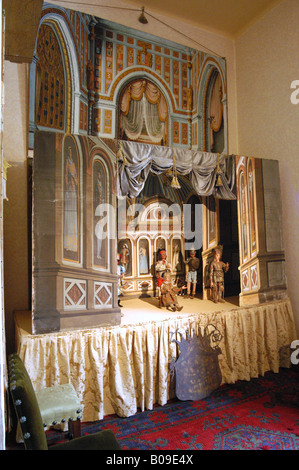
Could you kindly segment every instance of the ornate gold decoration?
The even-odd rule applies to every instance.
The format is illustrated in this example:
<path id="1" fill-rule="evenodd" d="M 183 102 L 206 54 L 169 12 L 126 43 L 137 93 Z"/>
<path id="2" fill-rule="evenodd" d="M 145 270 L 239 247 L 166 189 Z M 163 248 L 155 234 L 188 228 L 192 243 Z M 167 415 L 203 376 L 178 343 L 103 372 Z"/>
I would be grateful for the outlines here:
<path id="1" fill-rule="evenodd" d="M 173 161 L 172 176 L 172 180 L 170 184 L 170 186 L 176 189 L 180 189 L 181 187 L 177 177 L 177 173 L 176 168 L 175 157 L 173 153 Z"/>
<path id="2" fill-rule="evenodd" d="M 124 165 L 128 165 L 128 162 L 124 154 L 123 149 L 123 145 L 122 141 L 119 141 L 119 145 L 117 154 L 118 160 L 122 161 Z"/>
<path id="3" fill-rule="evenodd" d="M 138 51 L 137 54 L 137 61 L 138 65 L 144 65 L 142 66 L 152 67 L 152 54 L 148 53 L 147 50 L 150 46 L 150 44 L 144 43 L 142 45 L 142 51 Z"/>
<path id="4" fill-rule="evenodd" d="M 67 84 L 66 85 L 63 64 L 63 59 L 59 44 L 61 44 L 64 57 L 67 58 L 67 54 L 65 47 L 64 41 L 60 33 L 53 23 L 53 28 L 48 24 L 43 24 L 40 29 L 37 44 L 38 67 L 39 71 L 36 81 L 36 120 L 37 124 L 44 126 L 61 130 L 65 130 L 65 119 L 67 122 L 67 131 L 70 131 L 71 101 L 71 86 L 69 64 L 67 59 L 65 61 Z M 54 27 L 57 34 L 54 31 Z"/>
<path id="5" fill-rule="evenodd" d="M 223 185 L 220 175 L 222 174 L 222 172 L 220 168 L 219 161 L 219 153 L 217 153 L 217 162 L 216 171 L 216 175 L 218 175 L 217 179 L 216 186 L 218 186 L 218 187 Z"/>
<path id="6" fill-rule="evenodd" d="M 187 91 L 187 96 L 188 108 L 191 112 L 193 108 L 193 90 L 192 85 L 190 85 Z"/>

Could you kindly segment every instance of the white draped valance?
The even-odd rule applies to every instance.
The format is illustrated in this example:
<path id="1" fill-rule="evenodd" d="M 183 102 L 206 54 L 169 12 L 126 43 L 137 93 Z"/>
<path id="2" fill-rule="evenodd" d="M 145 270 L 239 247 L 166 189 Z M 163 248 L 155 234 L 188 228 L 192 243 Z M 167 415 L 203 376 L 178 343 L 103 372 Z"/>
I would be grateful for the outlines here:
<path id="1" fill-rule="evenodd" d="M 149 172 L 159 175 L 173 168 L 175 164 L 178 175 L 188 175 L 192 185 L 197 194 L 201 196 L 212 196 L 222 199 L 236 199 L 235 170 L 235 156 L 198 151 L 179 148 L 173 148 L 126 141 L 119 141 L 118 166 L 118 194 L 123 197 L 127 196 L 131 198 L 137 197 L 140 193 L 148 176 Z"/>

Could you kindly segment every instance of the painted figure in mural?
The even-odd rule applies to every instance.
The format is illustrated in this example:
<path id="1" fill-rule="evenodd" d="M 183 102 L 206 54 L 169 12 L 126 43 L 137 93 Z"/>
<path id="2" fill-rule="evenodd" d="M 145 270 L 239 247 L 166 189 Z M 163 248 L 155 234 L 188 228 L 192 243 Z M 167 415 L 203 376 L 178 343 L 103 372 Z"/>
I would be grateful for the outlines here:
<path id="1" fill-rule="evenodd" d="M 196 256 L 196 251 L 191 249 L 190 253 L 190 257 L 185 261 L 186 266 L 186 270 L 187 292 L 187 298 L 189 298 L 193 299 L 196 293 L 197 279 L 197 271 L 199 267 L 200 260 Z M 192 285 L 192 295 L 191 292 L 191 283 Z"/>
<path id="2" fill-rule="evenodd" d="M 224 273 L 228 271 L 229 267 L 229 263 L 225 263 L 221 260 L 222 256 L 223 247 L 220 245 L 214 249 L 214 258 L 210 266 L 210 286 L 212 290 L 212 299 L 215 303 L 220 302 L 224 302 Z"/>
<path id="3" fill-rule="evenodd" d="M 165 251 L 166 253 L 166 249 L 165 240 L 162 238 L 158 238 L 156 248 L 157 250 L 156 257 L 157 255 L 156 260 L 159 261 L 160 259 L 160 253 L 161 251 Z"/>
<path id="4" fill-rule="evenodd" d="M 103 209 L 102 205 L 104 204 L 105 196 L 104 192 L 105 190 L 102 181 L 103 177 L 102 173 L 99 168 L 96 174 L 94 189 L 95 197 L 95 209 L 96 207 L 95 213 L 99 216 L 103 217 Z M 96 244 L 96 258 L 101 259 L 102 257 L 102 253 L 103 232 L 105 223 L 103 219 L 97 221 L 95 228 Z"/>
<path id="5" fill-rule="evenodd" d="M 245 189 L 245 185 L 244 176 L 242 173 L 241 180 L 241 199 L 240 203 L 241 207 L 241 214 L 242 232 L 243 252 L 243 258 L 244 260 L 247 256 L 247 231 L 246 212 L 246 208 Z"/>
<path id="6" fill-rule="evenodd" d="M 164 276 L 166 272 L 170 272 L 171 270 L 171 265 L 167 261 L 166 251 L 162 249 L 159 253 L 159 260 L 156 264 L 155 268 L 157 280 L 157 284 L 159 301 L 159 305 L 162 306 L 161 299 L 161 287 L 164 281 Z"/>
<path id="7" fill-rule="evenodd" d="M 176 287 L 173 286 L 171 280 L 171 276 L 169 272 L 164 273 L 164 281 L 161 286 L 161 302 L 162 306 L 169 308 L 170 308 L 174 311 L 181 311 L 183 307 L 184 306 L 180 306 L 177 300 L 177 294 L 180 289 Z"/>
<path id="8" fill-rule="evenodd" d="M 128 268 L 130 261 L 130 251 L 127 243 L 126 242 L 122 245 L 121 252 L 121 263 L 125 270 L 125 272 L 128 276 L 128 273 L 129 275 Z"/>
<path id="9" fill-rule="evenodd" d="M 140 243 L 139 256 L 139 262 L 140 274 L 148 274 L 149 270 L 148 263 L 148 252 L 147 248 L 145 244 L 146 242 L 144 241 Z"/>
<path id="10" fill-rule="evenodd" d="M 78 178 L 76 166 L 72 154 L 72 149 L 69 145 L 68 150 L 68 155 L 65 162 L 65 182 L 64 205 L 64 248 L 69 251 L 76 252 L 78 251 Z"/>
<path id="11" fill-rule="evenodd" d="M 180 240 L 174 240 L 173 243 L 173 248 L 172 265 L 173 271 L 180 272 L 182 271 L 182 256 L 181 251 Z"/>

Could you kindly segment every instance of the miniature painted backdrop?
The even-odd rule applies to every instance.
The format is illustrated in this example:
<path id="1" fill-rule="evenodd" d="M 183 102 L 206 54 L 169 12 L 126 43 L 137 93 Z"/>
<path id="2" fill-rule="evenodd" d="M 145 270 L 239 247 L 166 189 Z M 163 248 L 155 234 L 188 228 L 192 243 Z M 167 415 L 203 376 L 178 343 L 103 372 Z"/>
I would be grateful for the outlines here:
<path id="1" fill-rule="evenodd" d="M 116 203 L 116 156 L 113 140 L 108 145 L 97 138 L 54 133 L 37 132 L 35 136 L 35 147 L 33 173 L 33 328 L 35 333 L 59 330 L 63 328 L 119 324 L 120 314 L 117 303 L 116 246 L 114 236 L 109 231 L 114 229 L 112 215 L 107 213 L 110 207 L 114 208 Z"/>

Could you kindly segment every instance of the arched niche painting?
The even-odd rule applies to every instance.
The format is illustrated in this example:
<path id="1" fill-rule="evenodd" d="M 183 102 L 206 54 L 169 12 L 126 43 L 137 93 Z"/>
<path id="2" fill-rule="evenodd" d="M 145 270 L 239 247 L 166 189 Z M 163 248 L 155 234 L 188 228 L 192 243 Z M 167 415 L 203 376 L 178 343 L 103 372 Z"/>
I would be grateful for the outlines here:
<path id="1" fill-rule="evenodd" d="M 157 261 L 159 260 L 159 256 L 161 251 L 164 250 L 166 251 L 167 258 L 168 260 L 167 244 L 166 240 L 162 237 L 158 237 L 155 242 L 156 262 Z"/>
<path id="2" fill-rule="evenodd" d="M 245 179 L 244 174 L 242 171 L 240 174 L 240 215 L 241 231 L 242 253 L 243 261 L 247 260 L 248 254 L 247 231 L 246 207 L 246 196 Z"/>
<path id="3" fill-rule="evenodd" d="M 132 245 L 130 240 L 128 239 L 123 239 L 118 242 L 118 253 L 120 256 L 121 263 L 125 269 L 125 271 L 124 276 L 129 277 L 133 275 L 132 270 Z"/>
<path id="4" fill-rule="evenodd" d="M 212 151 L 216 153 L 222 153 L 224 148 L 224 130 L 223 107 L 222 101 L 223 97 L 223 87 L 220 74 L 217 68 L 213 68 L 206 88 L 205 105 L 205 112 L 206 116 L 205 125 L 206 129 L 205 136 L 206 141 L 205 148 L 208 151 Z"/>
<path id="5" fill-rule="evenodd" d="M 172 265 L 172 271 L 176 273 L 181 273 L 183 270 L 183 265 L 182 246 L 181 239 L 175 237 L 172 241 L 172 261 L 171 259 Z"/>
<path id="6" fill-rule="evenodd" d="M 207 198 L 208 218 L 208 242 L 209 246 L 210 246 L 216 242 L 216 210 L 215 197 L 211 196 Z"/>
<path id="7" fill-rule="evenodd" d="M 249 159 L 248 166 L 248 199 L 249 207 L 250 221 L 249 219 L 250 226 L 249 224 L 250 230 L 250 238 L 251 256 L 254 255 L 257 249 L 256 242 L 256 232 L 255 217 L 255 213 L 254 188 L 254 179 L 253 164 L 252 159 Z"/>
<path id="8" fill-rule="evenodd" d="M 142 79 L 133 80 L 128 83 L 122 91 L 119 102 L 119 128 L 118 133 L 120 139 L 139 142 L 162 145 L 167 145 L 168 139 L 168 109 L 166 100 L 162 92 L 154 83 L 147 79 L 141 78 Z"/>
<path id="9" fill-rule="evenodd" d="M 138 269 L 139 275 L 148 275 L 150 272 L 150 261 L 149 246 L 149 242 L 147 238 L 141 237 L 138 241 Z"/>
<path id="10" fill-rule="evenodd" d="M 93 166 L 93 204 L 94 208 L 93 213 L 93 224 L 94 228 L 93 233 L 93 261 L 96 268 L 108 269 L 109 259 L 109 232 L 108 234 L 109 226 L 107 223 L 109 216 L 106 210 L 105 204 L 107 203 L 108 177 L 106 168 L 104 162 L 95 158 Z"/>
<path id="11" fill-rule="evenodd" d="M 63 257 L 65 261 L 79 263 L 80 261 L 80 230 L 81 226 L 80 203 L 80 170 L 78 150 L 75 142 L 73 138 L 67 136 L 64 141 L 63 152 Z"/>

